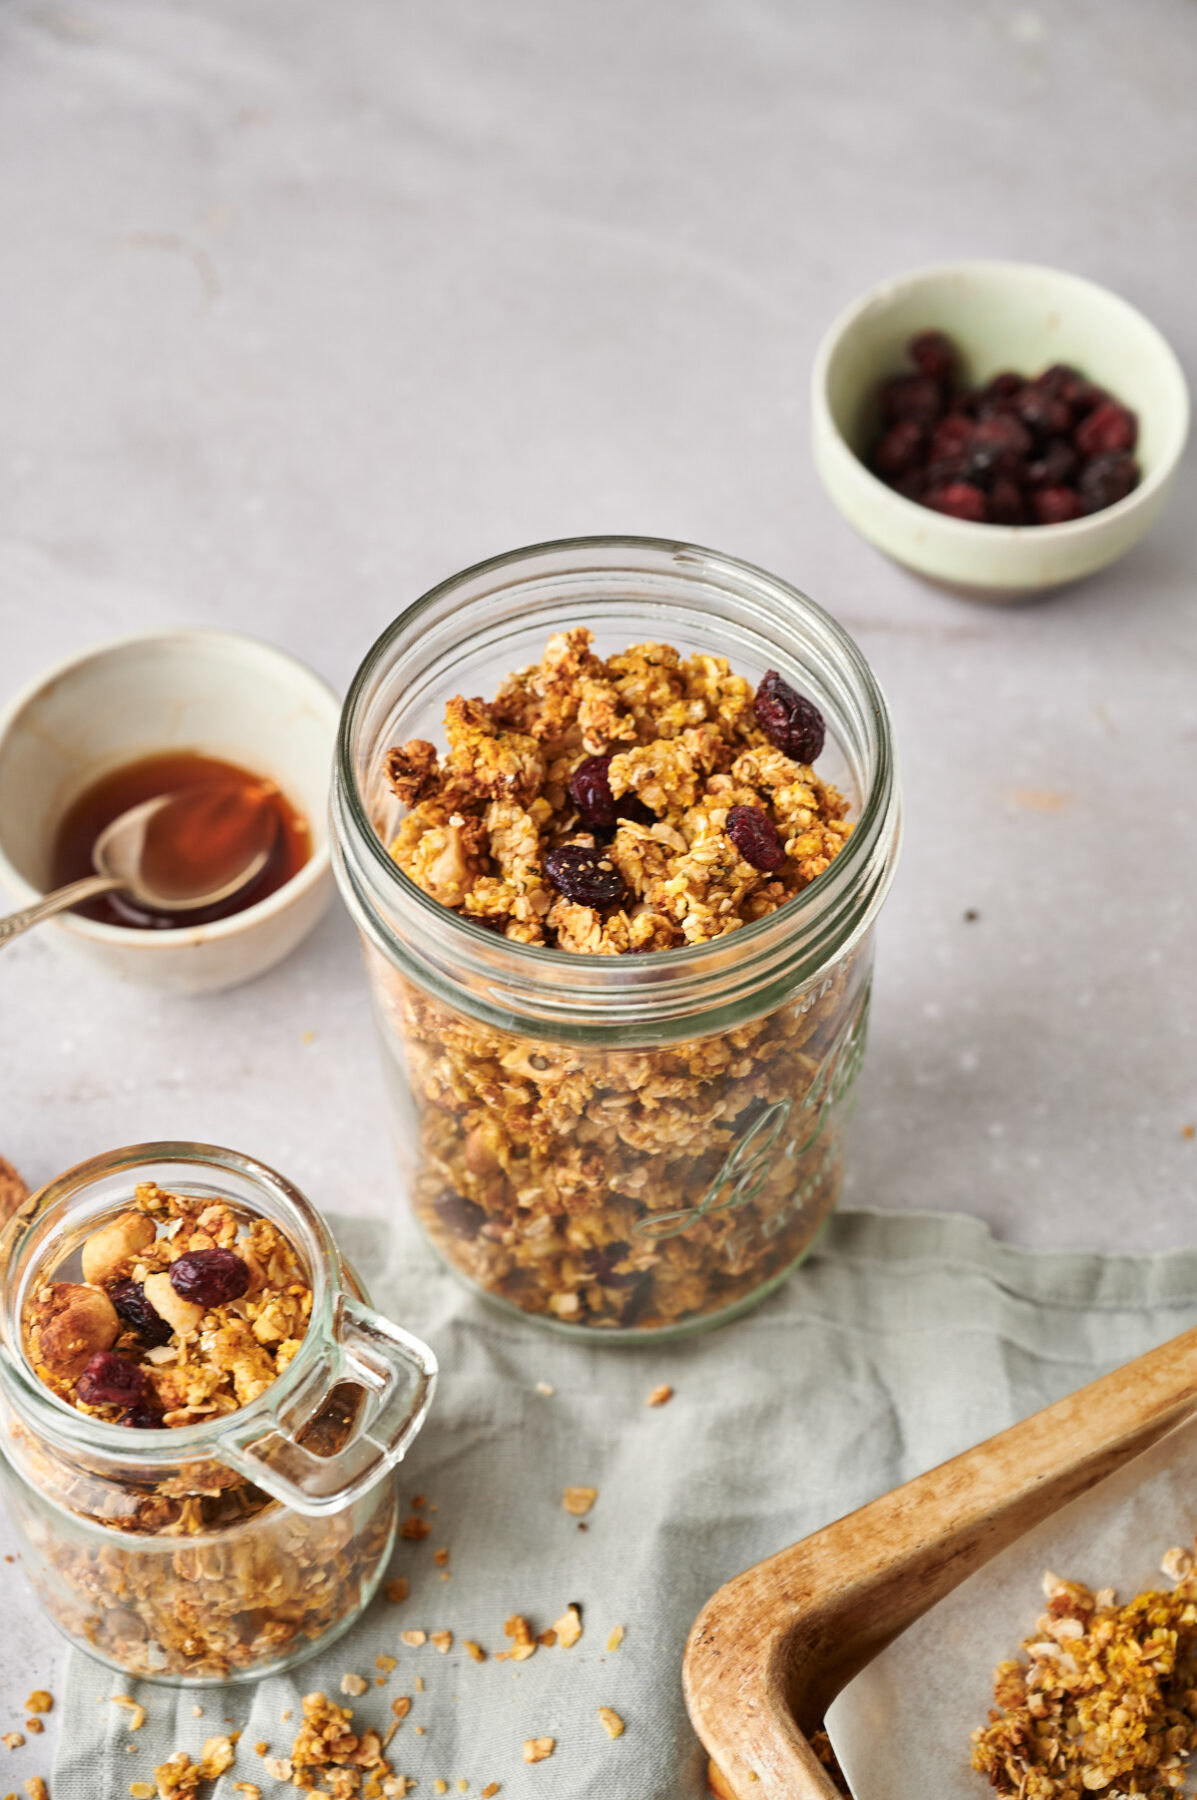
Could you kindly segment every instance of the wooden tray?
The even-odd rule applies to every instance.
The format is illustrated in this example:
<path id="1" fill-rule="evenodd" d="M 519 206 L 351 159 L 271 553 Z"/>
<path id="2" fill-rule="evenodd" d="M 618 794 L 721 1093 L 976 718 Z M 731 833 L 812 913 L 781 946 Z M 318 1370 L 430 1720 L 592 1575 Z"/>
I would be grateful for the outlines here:
<path id="1" fill-rule="evenodd" d="M 684 1686 L 691 1720 L 711 1759 L 711 1789 L 731 1800 L 839 1800 L 838 1792 L 807 1741 L 840 1690 L 897 1635 L 1010 1543 L 1146 1449 L 1197 1410 L 1197 1332 L 1196 1328 L 759 1564 L 727 1583 L 709 1601 L 692 1629 L 684 1662 Z"/>

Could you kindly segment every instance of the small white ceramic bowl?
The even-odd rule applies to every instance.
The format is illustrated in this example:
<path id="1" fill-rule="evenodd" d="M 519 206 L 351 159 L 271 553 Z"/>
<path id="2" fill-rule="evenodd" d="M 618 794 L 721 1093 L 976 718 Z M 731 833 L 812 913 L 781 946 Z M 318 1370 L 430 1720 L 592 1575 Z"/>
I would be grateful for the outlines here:
<path id="1" fill-rule="evenodd" d="M 817 354 L 813 372 L 812 436 L 816 466 L 831 497 L 850 524 L 889 556 L 927 578 L 984 599 L 1018 599 L 1077 579 L 1113 562 L 1141 538 L 1162 510 L 1187 437 L 1190 406 L 1185 377 L 1168 343 L 1146 318 L 1114 293 L 1073 274 L 1034 265 L 994 261 L 967 261 L 922 269 L 892 278 L 858 300 L 832 325 Z M 1107 510 L 1059 525 L 1018 527 L 970 523 L 936 513 L 897 494 L 871 473 L 860 458 L 876 426 L 875 391 L 881 378 L 911 368 L 903 347 L 917 331 L 935 328 L 944 330 L 961 348 L 969 381 L 979 384 L 1007 367 L 1033 377 L 1054 362 L 1072 365 L 1138 413 L 1141 483 L 1131 494 Z"/>
<path id="2" fill-rule="evenodd" d="M 129 982 L 177 993 L 198 993 L 229 987 L 259 975 L 289 954 L 317 923 L 332 895 L 326 804 L 340 702 L 324 681 L 284 652 L 266 643 L 234 633 L 179 628 L 121 638 L 98 645 L 53 667 L 17 696 L 0 716 L 0 882 L 12 896 L 14 910 L 39 898 L 48 885 L 54 833 L 66 809 L 86 786 L 114 767 L 164 750 L 189 749 L 224 757 L 274 780 L 310 823 L 314 854 L 290 881 L 255 905 L 216 922 L 174 930 L 146 931 L 109 925 L 68 913 L 36 928 L 62 948 Z"/>

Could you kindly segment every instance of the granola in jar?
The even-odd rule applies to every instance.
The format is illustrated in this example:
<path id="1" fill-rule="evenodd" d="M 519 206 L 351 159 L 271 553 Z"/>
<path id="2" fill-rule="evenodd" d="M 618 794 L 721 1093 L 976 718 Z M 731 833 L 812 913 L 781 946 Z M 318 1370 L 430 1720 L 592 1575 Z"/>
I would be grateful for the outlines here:
<path id="1" fill-rule="evenodd" d="M 636 1334 L 712 1321 L 759 1297 L 806 1253 L 837 1201 L 845 1103 L 864 1049 L 871 953 L 869 925 L 892 870 L 897 801 L 870 807 L 866 842 L 853 851 L 863 776 L 825 723 L 823 701 L 770 659 L 755 681 L 701 635 L 693 613 L 677 621 L 679 642 L 646 637 L 599 652 L 597 631 L 567 615 L 568 591 L 561 596 L 562 625 L 484 698 L 442 687 L 443 721 L 433 742 L 429 680 L 419 682 L 421 735 L 397 732 L 404 713 L 399 657 L 384 638 L 360 673 L 342 727 L 342 753 L 353 753 L 353 788 L 339 775 L 339 877 L 362 934 L 382 1035 L 400 1158 L 417 1215 L 440 1253 L 487 1296 L 566 1328 Z M 559 545 L 469 571 L 467 586 L 496 571 L 484 613 L 507 607 L 503 633 L 527 644 L 532 627 L 517 626 L 520 577 Z M 452 582 L 412 610 L 409 659 L 416 655 L 417 614 L 434 601 L 448 612 Z M 841 861 L 873 885 L 855 898 L 853 875 L 832 879 Z M 361 813 L 367 814 L 375 846 L 361 841 Z M 380 846 L 399 875 L 378 870 Z"/>
<path id="2" fill-rule="evenodd" d="M 435 1367 L 428 1352 L 366 1308 L 316 1213 L 283 1179 L 228 1152 L 182 1146 L 148 1146 L 77 1169 L 29 1201 L 0 1243 L 5 1281 L 4 1326 L 11 1353 L 3 1372 L 4 1472 L 26 1543 L 25 1565 L 47 1609 L 73 1641 L 126 1672 L 173 1681 L 222 1681 L 288 1665 L 352 1622 L 382 1576 L 398 1522 L 392 1467 L 424 1417 Z M 368 1338 L 372 1383 L 388 1360 L 414 1406 L 392 1438 L 360 1456 L 363 1387 L 354 1354 Z M 89 1207 L 90 1190 L 123 1186 L 112 1177 L 155 1161 L 159 1148 L 184 1164 L 216 1159 L 231 1191 L 142 1179 L 114 1205 Z"/>

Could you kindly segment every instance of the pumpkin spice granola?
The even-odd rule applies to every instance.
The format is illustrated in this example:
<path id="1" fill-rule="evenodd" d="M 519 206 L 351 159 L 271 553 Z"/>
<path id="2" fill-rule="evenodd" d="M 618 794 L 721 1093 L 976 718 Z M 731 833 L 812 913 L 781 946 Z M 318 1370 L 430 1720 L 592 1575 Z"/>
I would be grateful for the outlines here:
<path id="1" fill-rule="evenodd" d="M 999 1793 L 1025 1800 L 1083 1800 L 1090 1792 L 1165 1800 L 1185 1787 L 1190 1758 L 1197 1745 L 1197 1574 L 1191 1552 L 1172 1549 L 1163 1560 L 1162 1571 L 1177 1583 L 1174 1592 L 1149 1591 L 1120 1606 L 1111 1588 L 1097 1591 L 1046 1573 L 1043 1582 L 1047 1606 L 1022 1648 L 1026 1660 L 1002 1662 L 994 1673 L 994 1706 L 987 1725 L 973 1733 L 972 1765 Z"/>
<path id="2" fill-rule="evenodd" d="M 688 1041 L 607 1047 L 484 1024 L 410 981 L 367 945 L 385 1034 L 415 1098 L 415 1209 L 441 1253 L 487 1293 L 569 1325 L 650 1329 L 720 1312 L 760 1290 L 803 1255 L 833 1208 L 840 1182 L 839 1135 L 833 1116 L 861 1060 L 867 1002 L 868 948 L 852 950 L 781 1006 Z M 647 643 L 601 660 L 587 629 L 553 636 L 540 663 L 509 676 L 492 702 L 456 696 L 445 709 L 446 752 L 421 739 L 390 750 L 385 768 L 392 792 L 407 810 L 389 844 L 392 858 L 410 879 L 441 905 L 517 944 L 611 959 L 710 945 L 784 908 L 830 868 L 852 831 L 846 799 L 810 766 L 823 750 L 824 724 L 816 708 L 772 670 L 755 689 L 722 658 Z"/>
<path id="3" fill-rule="evenodd" d="M 20 1323 L 29 1367 L 58 1398 L 83 1415 L 126 1429 L 129 1451 L 101 1457 L 41 1441 L 15 1416 L 8 1425 L 11 1462 L 27 1480 L 13 1491 L 32 1554 L 26 1563 L 46 1607 L 69 1635 L 129 1673 L 213 1679 L 274 1665 L 355 1612 L 381 1570 L 393 1537 L 397 1508 L 393 1486 L 385 1482 L 340 1513 L 314 1518 L 288 1510 L 213 1452 L 161 1456 L 137 1448 L 142 1431 L 171 1433 L 231 1416 L 263 1395 L 299 1352 L 313 1308 L 311 1282 L 293 1246 L 270 1220 L 221 1200 L 176 1194 L 143 1182 L 129 1207 L 63 1248 L 56 1266 L 30 1284 Z M 332 1455 L 353 1429 L 357 1391 L 337 1386 L 300 1437 L 319 1456 Z M 80 1280 L 54 1278 L 77 1261 Z"/>

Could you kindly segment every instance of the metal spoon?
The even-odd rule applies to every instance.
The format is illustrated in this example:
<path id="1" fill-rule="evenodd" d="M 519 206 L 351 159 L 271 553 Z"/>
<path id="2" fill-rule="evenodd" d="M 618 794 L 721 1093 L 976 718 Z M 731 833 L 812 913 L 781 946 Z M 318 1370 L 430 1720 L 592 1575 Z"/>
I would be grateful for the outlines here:
<path id="1" fill-rule="evenodd" d="M 159 796 L 126 810 L 107 826 L 93 845 L 92 857 L 97 873 L 59 888 L 32 905 L 0 919 L 0 946 L 47 918 L 107 892 L 123 889 L 142 905 L 160 912 L 185 912 L 208 907 L 232 897 L 260 875 L 272 851 L 277 833 L 277 816 L 265 806 L 247 816 L 240 829 L 242 843 L 228 847 L 217 885 L 208 870 L 203 888 L 176 867 L 168 870 L 161 851 L 173 831 L 183 844 L 205 800 L 211 807 L 211 798 L 186 789 L 176 794 Z M 273 791 L 270 784 L 262 783 L 262 800 Z"/>

